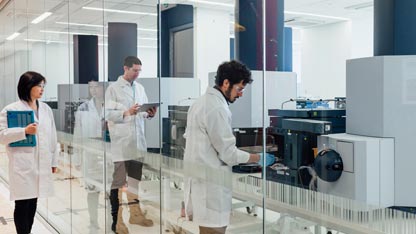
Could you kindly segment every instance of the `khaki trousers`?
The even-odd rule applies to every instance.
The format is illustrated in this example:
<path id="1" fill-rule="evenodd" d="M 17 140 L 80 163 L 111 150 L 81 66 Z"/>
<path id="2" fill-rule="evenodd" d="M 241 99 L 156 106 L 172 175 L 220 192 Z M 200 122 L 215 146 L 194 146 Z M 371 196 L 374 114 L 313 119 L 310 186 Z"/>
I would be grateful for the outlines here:
<path id="1" fill-rule="evenodd" d="M 199 230 L 200 230 L 199 234 L 225 234 L 227 226 L 223 227 L 216 228 L 212 227 L 207 227 L 199 226 Z"/>

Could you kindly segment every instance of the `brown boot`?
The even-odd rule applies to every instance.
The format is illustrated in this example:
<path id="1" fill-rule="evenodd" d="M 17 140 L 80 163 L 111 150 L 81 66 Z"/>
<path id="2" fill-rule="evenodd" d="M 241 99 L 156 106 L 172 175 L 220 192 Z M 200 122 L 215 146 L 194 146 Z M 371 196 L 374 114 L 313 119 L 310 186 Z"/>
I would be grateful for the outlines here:
<path id="1" fill-rule="evenodd" d="M 117 218 L 116 231 L 117 234 L 128 234 L 129 232 L 129 231 L 123 220 L 122 211 L 123 209 L 121 204 L 118 210 Z M 119 189 L 118 194 L 119 202 L 122 203 L 122 191 L 123 190 Z"/>
<path id="2" fill-rule="evenodd" d="M 150 227 L 153 226 L 153 221 L 149 219 L 146 219 L 146 218 L 141 209 L 140 206 L 137 195 L 133 194 L 134 193 L 127 192 L 127 196 L 129 204 L 130 214 L 129 223 L 131 224 L 135 224 L 146 227 Z"/>

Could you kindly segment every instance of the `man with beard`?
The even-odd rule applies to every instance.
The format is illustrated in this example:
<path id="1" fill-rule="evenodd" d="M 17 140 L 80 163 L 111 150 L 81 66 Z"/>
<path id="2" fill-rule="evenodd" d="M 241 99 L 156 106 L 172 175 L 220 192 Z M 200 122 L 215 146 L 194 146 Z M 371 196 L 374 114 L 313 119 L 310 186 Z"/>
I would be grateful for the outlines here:
<path id="1" fill-rule="evenodd" d="M 236 147 L 236 140 L 231 127 L 231 112 L 228 105 L 242 96 L 246 85 L 252 83 L 251 72 L 245 65 L 235 61 L 223 62 L 218 68 L 214 87 L 208 87 L 206 93 L 197 100 L 189 110 L 187 118 L 187 125 L 185 133 L 186 143 L 184 158 L 185 166 L 185 204 L 186 214 L 199 226 L 200 234 L 220 234 L 225 233 L 226 228 L 229 224 L 231 210 L 232 190 L 223 185 L 232 179 L 225 176 L 224 181 L 212 180 L 213 174 L 204 170 L 195 169 L 198 164 L 204 166 L 220 175 L 231 171 L 232 166 L 242 163 L 263 163 L 262 155 L 244 152 Z M 274 156 L 266 153 L 266 166 L 274 162 Z M 195 174 L 190 171 L 199 170 Z"/>

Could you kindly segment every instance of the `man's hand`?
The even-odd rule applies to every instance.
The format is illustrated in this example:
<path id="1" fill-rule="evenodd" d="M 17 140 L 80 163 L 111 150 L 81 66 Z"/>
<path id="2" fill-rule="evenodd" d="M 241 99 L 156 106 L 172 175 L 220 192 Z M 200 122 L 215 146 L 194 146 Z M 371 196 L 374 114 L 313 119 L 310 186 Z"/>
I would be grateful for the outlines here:
<path id="1" fill-rule="evenodd" d="M 151 107 L 153 108 L 149 108 L 147 111 L 148 115 L 148 117 L 152 117 L 150 118 L 154 117 L 157 111 L 157 108 L 155 107 Z"/>
<path id="2" fill-rule="evenodd" d="M 124 116 L 136 115 L 138 112 L 138 108 L 139 110 L 140 105 L 136 103 L 136 104 L 131 107 L 126 111 L 124 112 Z"/>
<path id="3" fill-rule="evenodd" d="M 275 161 L 275 156 L 269 153 L 262 154 L 264 153 L 259 153 L 260 157 L 260 160 L 258 162 L 262 167 L 267 166 L 265 167 L 272 165 Z M 264 162 L 265 159 L 265 165 L 263 164 Z"/>
<path id="4" fill-rule="evenodd" d="M 37 133 L 37 125 L 36 123 L 32 123 L 28 125 L 27 125 L 25 129 L 25 134 L 34 135 Z"/>

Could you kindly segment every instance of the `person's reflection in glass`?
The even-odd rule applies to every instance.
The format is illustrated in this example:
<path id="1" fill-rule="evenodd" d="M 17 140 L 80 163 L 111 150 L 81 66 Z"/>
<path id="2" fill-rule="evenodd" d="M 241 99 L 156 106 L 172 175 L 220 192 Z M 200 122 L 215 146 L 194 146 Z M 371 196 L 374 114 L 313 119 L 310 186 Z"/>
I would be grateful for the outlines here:
<path id="1" fill-rule="evenodd" d="M 98 213 L 99 195 L 102 190 L 98 185 L 103 185 L 103 155 L 88 150 L 88 146 L 86 145 L 87 139 L 95 139 L 102 140 L 104 136 L 104 112 L 104 84 L 96 81 L 90 81 L 88 84 L 89 93 L 91 98 L 79 106 L 75 114 L 74 138 L 76 145 L 82 145 L 77 149 L 72 162 L 76 168 L 82 171 L 82 175 L 84 179 L 84 185 L 87 192 L 87 201 L 90 225 L 89 226 L 90 233 L 95 233 L 99 227 L 98 218 Z"/>
<path id="2" fill-rule="evenodd" d="M 122 212 L 122 207 L 119 206 L 122 199 L 122 191 L 126 191 L 128 202 L 128 207 L 130 212 L 129 223 L 147 227 L 153 226 L 153 221 L 146 218 L 140 207 L 137 191 L 122 190 L 127 186 L 127 174 L 129 177 L 129 185 L 136 183 L 137 188 L 141 177 L 140 171 L 143 164 L 137 160 L 144 155 L 140 152 L 147 152 L 147 146 L 144 131 L 144 119 L 154 117 L 156 111 L 155 107 L 143 112 L 139 110 L 140 105 L 149 102 L 143 86 L 136 81 L 142 66 L 141 60 L 134 56 L 127 56 L 124 61 L 124 74 L 118 77 L 117 81 L 109 86 L 105 95 L 105 113 L 110 134 L 111 144 L 111 156 L 114 166 L 113 180 L 111 186 L 110 197 L 112 221 L 112 230 L 117 233 L 130 233 L 123 221 Z M 129 168 L 135 168 L 130 171 Z"/>

